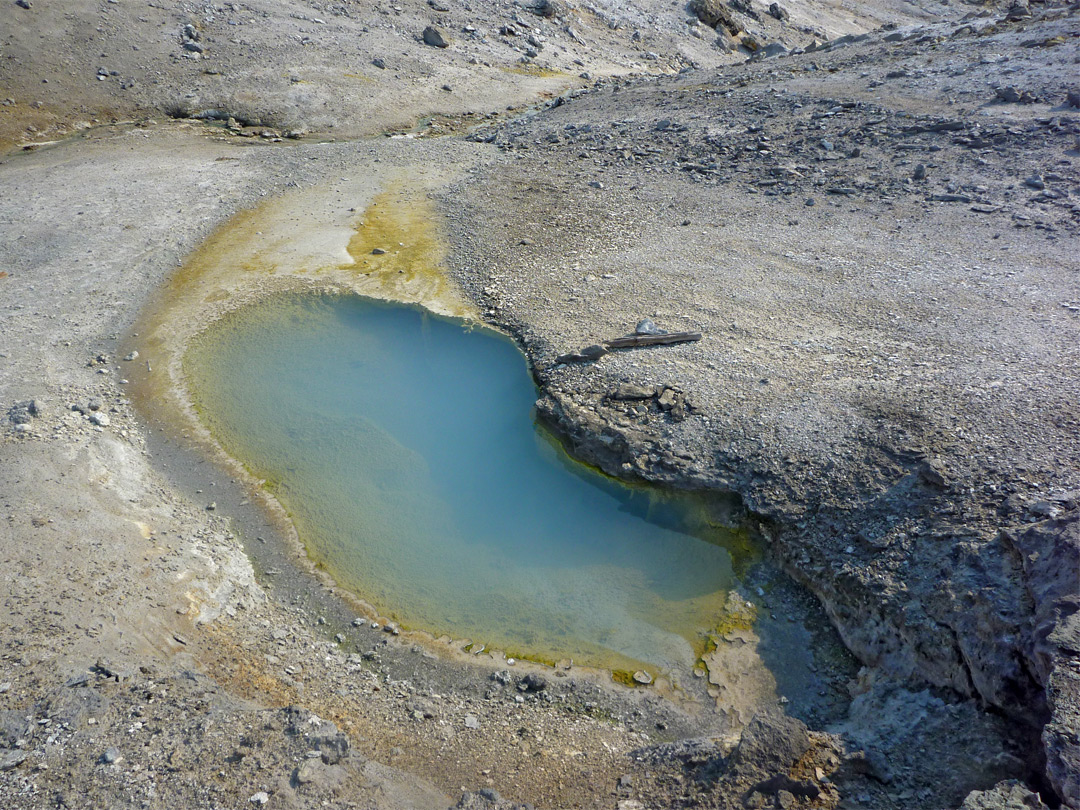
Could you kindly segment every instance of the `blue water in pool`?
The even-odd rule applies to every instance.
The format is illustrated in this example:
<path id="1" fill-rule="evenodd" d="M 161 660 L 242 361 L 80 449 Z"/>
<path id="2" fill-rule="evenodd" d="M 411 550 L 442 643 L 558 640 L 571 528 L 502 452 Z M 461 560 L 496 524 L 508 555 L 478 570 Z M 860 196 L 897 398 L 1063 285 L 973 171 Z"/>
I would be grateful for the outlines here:
<path id="1" fill-rule="evenodd" d="M 513 655 L 574 661 L 616 668 L 682 669 L 692 665 L 734 582 L 729 551 L 739 545 L 733 534 L 711 524 L 704 502 L 620 484 L 572 461 L 531 416 L 536 393 L 523 356 L 508 338 L 413 308 L 349 296 L 292 295 L 267 299 L 226 316 L 195 342 L 185 359 L 185 371 L 201 417 L 224 448 L 266 484 L 291 515 L 308 553 L 344 586 L 406 626 L 478 641 Z"/>

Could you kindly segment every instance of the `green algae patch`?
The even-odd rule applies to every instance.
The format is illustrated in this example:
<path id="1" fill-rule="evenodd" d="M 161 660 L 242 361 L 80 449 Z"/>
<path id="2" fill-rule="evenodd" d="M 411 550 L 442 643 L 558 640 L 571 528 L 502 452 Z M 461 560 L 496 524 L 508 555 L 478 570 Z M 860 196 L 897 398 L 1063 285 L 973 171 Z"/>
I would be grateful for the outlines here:
<path id="1" fill-rule="evenodd" d="M 446 249 L 436 226 L 437 218 L 429 200 L 401 190 L 389 190 L 377 196 L 354 225 L 354 232 L 348 242 L 347 251 L 352 260 L 351 264 L 340 265 L 340 269 L 361 278 L 365 291 L 373 283 L 380 287 L 381 297 L 397 300 L 416 300 L 416 293 L 422 292 L 424 298 L 435 300 L 456 300 L 457 296 L 442 269 Z"/>

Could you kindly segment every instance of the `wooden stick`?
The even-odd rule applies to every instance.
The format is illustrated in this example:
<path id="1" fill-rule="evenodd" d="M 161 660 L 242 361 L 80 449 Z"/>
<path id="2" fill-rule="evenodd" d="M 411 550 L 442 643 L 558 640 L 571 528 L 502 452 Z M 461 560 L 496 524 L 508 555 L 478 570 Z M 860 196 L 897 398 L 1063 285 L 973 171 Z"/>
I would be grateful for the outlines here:
<path id="1" fill-rule="evenodd" d="M 610 349 L 621 348 L 628 348 L 653 345 L 663 345 L 697 341 L 703 336 L 698 332 L 678 332 L 655 335 L 631 335 L 606 341 L 605 346 Z"/>

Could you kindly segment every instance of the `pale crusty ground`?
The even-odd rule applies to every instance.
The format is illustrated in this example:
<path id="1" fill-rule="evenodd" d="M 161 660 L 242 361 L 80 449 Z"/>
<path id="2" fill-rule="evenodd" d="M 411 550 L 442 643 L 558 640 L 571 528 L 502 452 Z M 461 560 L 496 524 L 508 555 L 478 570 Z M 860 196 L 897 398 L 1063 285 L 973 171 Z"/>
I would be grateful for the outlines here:
<path id="1" fill-rule="evenodd" d="M 520 333 L 562 422 L 584 451 L 614 417 L 588 411 L 612 379 L 678 385 L 693 397 L 699 412 L 679 425 L 630 418 L 626 458 L 596 457 L 620 473 L 734 490 L 767 518 L 780 560 L 821 596 L 847 641 L 867 663 L 840 743 L 819 740 L 812 761 L 837 781 L 818 803 L 876 807 L 955 806 L 966 792 L 1012 775 L 1038 782 L 1040 748 L 1020 727 L 979 711 L 975 698 L 1038 723 L 1042 689 L 1050 685 L 1052 787 L 1062 793 L 1075 787 L 1075 690 L 1060 594 L 1038 563 L 1075 529 L 1074 387 L 1076 275 L 1072 115 L 1058 106 L 1075 48 L 1074 15 L 1054 18 L 936 47 L 956 26 L 885 45 L 884 33 L 844 50 L 600 92 L 506 124 L 491 144 L 406 139 L 287 147 L 182 122 L 106 128 L 0 161 L 3 318 L 0 385 L 7 406 L 35 398 L 42 407 L 24 434 L 7 425 L 3 441 L 5 652 L 0 655 L 0 792 L 7 806 L 243 806 L 264 791 L 271 806 L 441 807 L 480 787 L 544 806 L 740 806 L 753 770 L 715 770 L 735 739 L 722 716 L 573 671 L 534 694 L 491 679 L 497 660 L 465 666 L 453 651 L 350 624 L 354 613 L 302 572 L 255 576 L 243 548 L 259 526 L 286 564 L 292 551 L 225 473 L 203 466 L 186 442 L 133 410 L 126 390 L 138 314 L 160 298 L 168 274 L 235 213 L 264 199 L 323 199 L 330 244 L 379 189 L 412 174 L 443 176 L 427 187 L 447 216 L 452 269 L 490 318 Z M 122 4 L 53 6 L 5 10 L 2 121 L 8 142 L 43 141 L 87 121 L 193 113 L 212 106 L 261 120 L 243 133 L 304 128 L 332 135 L 377 132 L 441 110 L 453 127 L 566 85 L 583 68 L 598 75 L 735 61 L 689 31 L 681 8 L 633 8 L 622 23 L 575 6 L 569 24 L 591 47 L 538 23 L 555 76 L 517 73 L 521 54 L 493 35 L 436 52 L 413 38 L 438 13 L 494 28 L 521 9 L 340 6 L 351 16 L 283 3 L 236 7 L 246 33 L 230 37 L 228 11 L 149 7 L 141 22 Z M 846 155 L 845 115 L 862 124 L 887 112 L 989 117 L 1005 138 L 977 169 L 953 156 L 952 133 L 919 137 L 932 154 L 929 192 L 974 182 L 999 210 L 991 216 L 929 204 L 899 185 L 910 168 L 891 128 L 853 171 L 833 163 L 790 196 L 767 197 L 760 168 L 729 152 L 725 186 L 694 185 L 680 167 L 703 160 L 656 121 L 703 114 L 690 131 L 733 146 L 757 141 L 756 123 L 782 145 L 794 143 L 788 121 L 838 106 L 822 99 L 880 104 L 819 119 Z M 606 357 L 595 370 L 546 369 L 554 355 L 631 328 L 642 314 L 669 328 L 702 328 L 708 338 L 694 347 Z M 927 622 L 905 606 L 935 583 L 943 560 L 965 572 L 1004 559 L 987 541 L 1003 526 L 1028 561 L 939 589 Z M 963 11 L 871 9 L 848 21 L 834 8 L 805 11 L 830 36 Z M 1004 371 L 969 362 L 985 343 L 985 307 L 1026 350 Z M 923 391 L 931 424 L 948 423 L 944 444 L 888 409 Z M 1020 155 L 1065 193 L 1064 202 L 1026 203 Z M 716 742 L 702 755 L 629 755 L 659 741 L 705 735 Z M 994 85 L 1007 82 L 1048 95 L 1043 105 L 985 107 Z M 206 60 L 179 59 L 178 29 L 193 17 L 209 46 Z M 1016 614 L 1001 614 L 992 588 L 1048 587 Z M 578 135 L 566 124 L 604 126 L 623 120 L 616 144 Z M 980 455 L 989 423 L 1009 453 L 991 468 Z M 934 474 L 917 472 L 928 453 L 948 492 L 926 496 Z M 94 397 L 110 423 L 97 428 L 78 410 Z M 1007 273 L 987 246 L 997 232 L 1010 249 Z M 392 45 L 405 53 L 384 72 L 368 64 Z M 877 486 L 889 488 L 878 513 L 857 503 Z M 1065 46 L 1021 50 L 1026 39 L 1061 35 Z M 977 261 L 990 291 L 962 292 Z M 998 667 L 1018 647 L 1026 676 Z M 824 196 L 837 183 L 859 187 L 856 198 Z M 764 20 L 798 45 L 812 35 Z M 943 334 L 956 351 L 924 360 Z M 730 274 L 721 285 L 711 271 L 717 251 Z M 925 282 L 882 271 L 917 266 Z M 801 108 L 771 94 L 782 80 Z M 98 82 L 96 59 L 122 74 Z M 912 547 L 931 526 L 936 547 Z M 853 323 L 866 339 L 846 352 Z M 1028 648 L 1036 624 L 1049 644 Z"/>

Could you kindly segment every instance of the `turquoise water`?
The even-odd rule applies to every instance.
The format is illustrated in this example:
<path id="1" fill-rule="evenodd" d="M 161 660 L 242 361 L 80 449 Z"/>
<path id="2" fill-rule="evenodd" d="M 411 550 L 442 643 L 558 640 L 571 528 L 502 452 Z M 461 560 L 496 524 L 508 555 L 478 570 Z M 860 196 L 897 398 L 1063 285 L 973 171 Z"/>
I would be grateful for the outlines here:
<path id="1" fill-rule="evenodd" d="M 268 300 L 227 315 L 198 340 L 184 361 L 200 416 L 229 453 L 262 479 L 291 515 L 309 554 L 343 585 L 406 626 L 478 641 L 512 654 L 622 668 L 681 669 L 692 665 L 734 582 L 730 549 L 738 538 L 711 524 L 702 502 L 621 485 L 571 460 L 531 416 L 536 393 L 523 356 L 508 338 L 410 308 L 349 296 L 292 295 Z"/>

